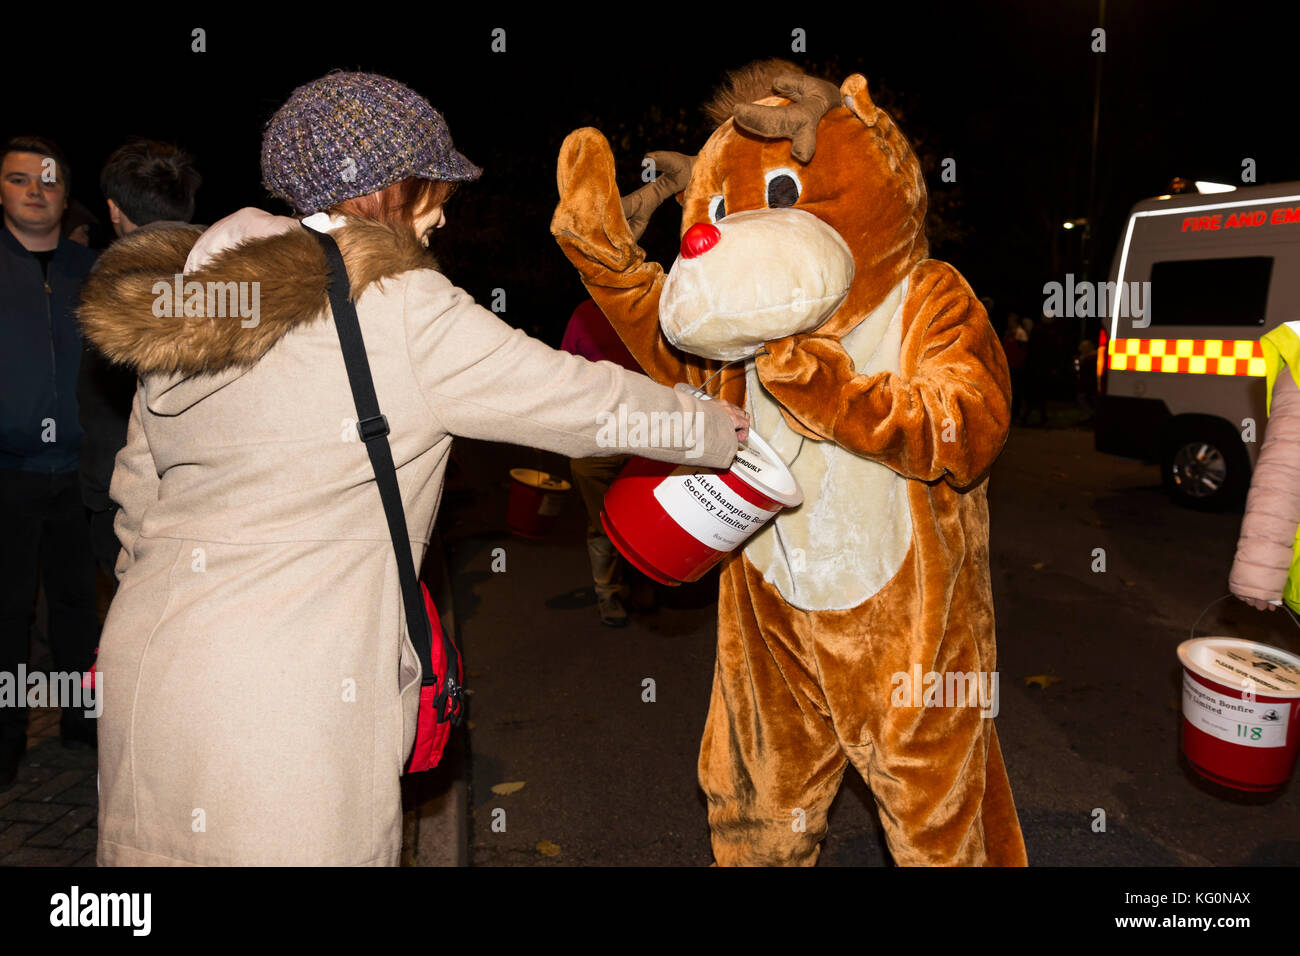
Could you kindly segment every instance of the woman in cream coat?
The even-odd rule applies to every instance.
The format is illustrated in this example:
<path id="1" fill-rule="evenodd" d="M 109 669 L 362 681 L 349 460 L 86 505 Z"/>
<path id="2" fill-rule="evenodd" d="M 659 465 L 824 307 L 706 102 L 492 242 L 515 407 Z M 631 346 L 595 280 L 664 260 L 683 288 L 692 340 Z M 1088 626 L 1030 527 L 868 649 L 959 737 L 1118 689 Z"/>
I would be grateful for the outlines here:
<path id="1" fill-rule="evenodd" d="M 101 638 L 99 862 L 104 865 L 396 865 L 401 841 L 399 779 L 414 739 L 420 669 L 406 632 L 394 555 L 369 459 L 352 426 L 355 410 L 328 301 L 324 254 L 298 222 L 246 209 L 208 229 L 137 232 L 108 249 L 85 289 L 81 314 L 85 335 L 113 361 L 136 368 L 139 378 L 126 446 L 118 456 L 110 493 L 119 504 L 119 587 Z M 475 179 L 479 170 L 452 149 L 440 116 L 411 91 L 379 76 L 335 73 L 298 90 L 269 126 L 262 166 L 269 185 L 309 215 L 305 224 L 331 231 L 343 252 L 381 408 L 386 416 L 416 567 L 429 543 L 453 435 L 533 446 L 574 458 L 609 453 L 597 443 L 598 413 L 618 409 L 704 415 L 694 447 L 639 449 L 652 458 L 718 468 L 730 464 L 745 423 L 741 412 L 673 391 L 614 365 L 558 352 L 506 325 L 439 273 L 420 240 L 444 220 L 445 181 Z M 163 289 L 183 272 L 184 282 L 246 293 L 238 316 L 185 315 L 185 298 Z M 354 161 L 351 178 L 312 176 L 312 164 L 341 151 Z M 283 133 L 303 114 L 301 103 L 310 105 L 312 141 Z"/>

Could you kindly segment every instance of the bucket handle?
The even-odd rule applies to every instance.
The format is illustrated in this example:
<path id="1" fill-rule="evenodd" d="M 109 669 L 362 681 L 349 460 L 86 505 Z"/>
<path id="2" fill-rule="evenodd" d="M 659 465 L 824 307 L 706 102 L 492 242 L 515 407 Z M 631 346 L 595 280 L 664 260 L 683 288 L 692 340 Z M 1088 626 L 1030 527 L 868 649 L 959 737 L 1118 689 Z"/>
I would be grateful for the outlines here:
<path id="1" fill-rule="evenodd" d="M 1193 624 L 1189 632 L 1189 639 L 1195 639 L 1195 630 L 1211 607 L 1228 598 L 1234 597 L 1230 592 L 1222 596 L 1211 601 L 1201 612 Z M 1287 614 L 1290 619 L 1300 628 L 1300 622 L 1295 613 L 1284 603 L 1280 605 Z"/>
<path id="2" fill-rule="evenodd" d="M 712 381 L 728 368 L 738 362 L 747 362 L 752 356 L 729 360 L 722 365 L 711 375 L 693 390 L 692 394 L 698 398 L 708 398 L 707 392 L 707 388 Z M 764 354 L 766 351 L 766 346 L 755 354 Z"/>

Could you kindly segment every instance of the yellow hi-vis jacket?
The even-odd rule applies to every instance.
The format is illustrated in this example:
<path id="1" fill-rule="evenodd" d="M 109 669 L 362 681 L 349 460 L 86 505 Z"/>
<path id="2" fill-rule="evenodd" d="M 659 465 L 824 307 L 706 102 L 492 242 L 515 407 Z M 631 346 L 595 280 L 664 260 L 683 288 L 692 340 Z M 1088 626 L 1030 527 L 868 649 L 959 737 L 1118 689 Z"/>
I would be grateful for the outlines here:
<path id="1" fill-rule="evenodd" d="M 1266 411 L 1271 414 L 1271 402 L 1275 383 L 1282 366 L 1286 366 L 1296 384 L 1300 387 L 1300 322 L 1286 322 L 1270 331 L 1260 339 L 1266 367 Z M 1292 551 L 1292 560 L 1282 596 L 1283 602 L 1294 611 L 1300 612 L 1300 528 L 1298 528 Z"/>

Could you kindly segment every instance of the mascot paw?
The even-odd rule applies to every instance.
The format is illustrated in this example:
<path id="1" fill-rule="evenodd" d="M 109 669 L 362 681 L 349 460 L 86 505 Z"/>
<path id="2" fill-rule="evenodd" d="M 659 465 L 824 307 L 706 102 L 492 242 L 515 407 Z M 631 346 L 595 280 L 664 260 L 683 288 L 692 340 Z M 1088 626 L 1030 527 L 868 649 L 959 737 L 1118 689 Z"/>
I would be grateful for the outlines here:
<path id="1" fill-rule="evenodd" d="M 551 231 L 572 260 L 575 256 L 615 272 L 623 272 L 637 263 L 639 250 L 625 217 L 616 181 L 614 158 L 607 139 L 595 128 L 583 128 L 570 133 L 563 142 L 558 161 L 557 178 L 560 200 L 551 224 Z"/>
<path id="2" fill-rule="evenodd" d="M 647 158 L 653 165 L 657 175 L 653 180 L 622 199 L 622 207 L 634 239 L 639 240 L 653 214 L 667 197 L 682 194 L 689 184 L 694 158 L 680 153 L 665 151 L 655 151 L 647 154 Z"/>
<path id="3" fill-rule="evenodd" d="M 832 440 L 841 387 L 857 374 L 852 361 L 837 339 L 805 333 L 769 342 L 755 358 L 756 370 L 763 387 L 780 403 L 783 416 L 794 430 L 808 437 Z"/>
<path id="4" fill-rule="evenodd" d="M 837 339 L 811 334 L 801 334 L 766 343 L 755 359 L 759 378 L 765 386 L 795 386 L 802 388 L 825 386 L 837 386 L 856 374 L 852 360 Z"/>

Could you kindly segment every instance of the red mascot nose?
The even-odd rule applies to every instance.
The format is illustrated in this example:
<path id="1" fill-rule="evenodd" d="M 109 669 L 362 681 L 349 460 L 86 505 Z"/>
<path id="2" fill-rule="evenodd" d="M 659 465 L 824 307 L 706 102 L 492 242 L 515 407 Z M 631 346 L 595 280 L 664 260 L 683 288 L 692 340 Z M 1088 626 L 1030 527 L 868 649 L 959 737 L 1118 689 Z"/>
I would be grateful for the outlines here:
<path id="1" fill-rule="evenodd" d="M 681 245 L 681 256 L 686 259 L 692 259 L 706 252 L 718 243 L 721 237 L 720 230 L 713 224 L 701 222 L 693 225 L 684 234 Z"/>

